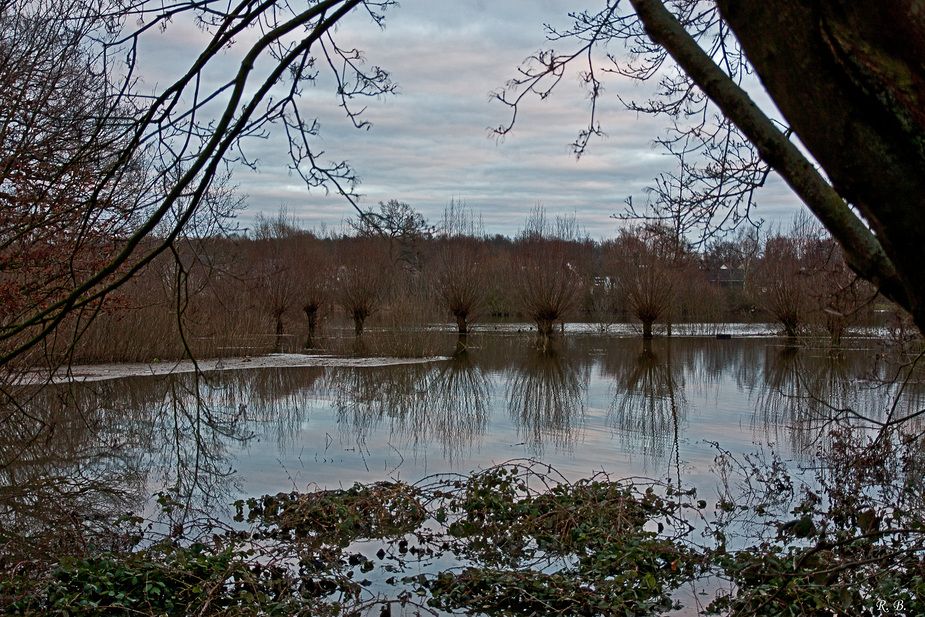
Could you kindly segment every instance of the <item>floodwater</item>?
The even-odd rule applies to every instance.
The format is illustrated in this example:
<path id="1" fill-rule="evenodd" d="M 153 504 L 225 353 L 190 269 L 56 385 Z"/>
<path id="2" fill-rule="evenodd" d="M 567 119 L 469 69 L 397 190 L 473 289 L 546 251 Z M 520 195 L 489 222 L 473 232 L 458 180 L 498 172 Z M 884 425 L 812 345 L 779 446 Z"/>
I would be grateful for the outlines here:
<path id="1" fill-rule="evenodd" d="M 463 348 L 448 334 L 445 359 L 370 366 L 309 366 L 147 376 L 63 385 L 38 391 L 24 400 L 24 420 L 6 435 L 4 470 L 7 487 L 47 486 L 47 476 L 118 489 L 118 505 L 95 500 L 105 512 L 115 507 L 142 512 L 154 492 L 173 489 L 189 505 L 196 504 L 214 512 L 241 497 L 389 479 L 413 482 L 437 472 L 468 472 L 520 457 L 538 459 L 572 479 L 604 470 L 614 478 L 637 476 L 681 482 L 708 495 L 717 482 L 712 469 L 718 448 L 735 454 L 774 451 L 797 469 L 824 440 L 827 423 L 847 410 L 870 419 L 883 418 L 893 405 L 895 417 L 921 406 L 923 391 L 917 384 L 897 381 L 903 370 L 883 342 L 870 338 L 848 340 L 834 352 L 824 340 L 796 345 L 772 336 L 718 338 L 714 336 L 663 337 L 647 342 L 631 336 L 589 332 L 566 334 L 549 351 L 538 350 L 529 334 L 514 331 L 472 333 Z"/>
<path id="2" fill-rule="evenodd" d="M 7 415 L 0 443 L 2 483 L 0 536 L 24 537 L 86 521 L 111 518 L 114 512 L 153 515 L 167 503 L 186 528 L 207 530 L 214 520 L 230 521 L 231 502 L 246 497 L 391 479 L 413 482 L 438 473 L 466 473 L 515 459 L 529 458 L 547 464 L 571 480 L 606 471 L 611 479 L 643 477 L 697 489 L 697 495 L 712 502 L 723 489 L 715 465 L 716 454 L 779 456 L 796 476 L 803 472 L 811 483 L 813 460 L 834 420 L 850 417 L 861 424 L 904 416 L 924 407 L 925 390 L 896 348 L 872 337 L 850 339 L 834 350 L 823 340 L 794 342 L 768 335 L 662 337 L 647 342 L 625 332 L 572 330 L 543 352 L 524 327 L 471 333 L 463 345 L 447 332 L 443 355 L 428 361 L 364 361 L 311 357 L 301 366 L 272 367 L 272 358 L 262 360 L 258 368 L 210 364 L 210 368 L 238 369 L 108 378 L 110 369 L 88 370 L 85 381 L 38 388 L 23 385 L 16 396 L 21 408 Z M 707 589 L 698 588 L 683 600 L 690 615 Z"/>

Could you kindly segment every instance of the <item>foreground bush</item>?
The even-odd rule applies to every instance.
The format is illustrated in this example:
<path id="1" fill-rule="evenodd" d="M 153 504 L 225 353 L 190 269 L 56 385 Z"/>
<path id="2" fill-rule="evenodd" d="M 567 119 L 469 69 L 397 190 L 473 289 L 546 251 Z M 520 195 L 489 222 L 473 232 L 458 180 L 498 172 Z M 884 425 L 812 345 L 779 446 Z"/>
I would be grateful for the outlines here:
<path id="1" fill-rule="evenodd" d="M 238 524 L 248 523 L 248 531 L 228 528 L 194 540 L 171 537 L 146 541 L 138 535 L 135 550 L 63 557 L 42 576 L 24 572 L 5 561 L 0 594 L 7 615 L 285 615 L 436 614 L 527 616 L 657 615 L 680 608 L 678 591 L 684 584 L 710 582 L 721 590 L 704 610 L 719 615 L 896 615 L 906 617 L 925 613 L 925 528 L 921 471 L 925 458 L 919 439 L 883 437 L 864 441 L 851 431 L 831 433 L 816 480 L 799 486 L 779 458 L 751 457 L 739 461 L 720 451 L 716 468 L 726 489 L 713 504 L 675 486 L 652 482 L 623 483 L 600 474 L 573 483 L 536 461 L 515 461 L 468 476 L 442 475 L 416 483 L 382 482 L 337 490 L 270 495 L 236 503 Z"/>

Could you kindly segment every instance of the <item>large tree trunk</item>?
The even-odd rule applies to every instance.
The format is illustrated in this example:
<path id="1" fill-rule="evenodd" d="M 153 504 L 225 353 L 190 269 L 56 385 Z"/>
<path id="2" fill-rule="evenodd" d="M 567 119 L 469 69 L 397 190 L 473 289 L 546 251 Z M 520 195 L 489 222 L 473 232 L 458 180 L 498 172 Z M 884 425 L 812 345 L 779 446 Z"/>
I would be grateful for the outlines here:
<path id="1" fill-rule="evenodd" d="M 746 135 L 767 162 L 775 168 L 841 244 L 848 266 L 875 284 L 881 292 L 911 312 L 919 329 L 925 331 L 925 253 L 919 249 L 925 232 L 925 15 L 918 0 L 716 0 L 723 17 L 733 30 L 773 100 L 802 141 L 831 179 L 832 186 L 820 173 L 698 45 L 659 0 L 630 0 L 653 40 L 666 48 L 698 85 Z M 845 199 L 861 213 L 863 221 L 845 204 Z"/>
<path id="2" fill-rule="evenodd" d="M 538 329 L 538 335 L 542 338 L 551 339 L 554 333 L 554 322 L 552 319 L 544 318 L 536 318 L 536 321 Z"/>
<path id="3" fill-rule="evenodd" d="M 352 316 L 354 321 L 355 329 L 355 338 L 359 339 L 363 333 L 366 316 L 363 312 L 353 312 Z"/>
<path id="4" fill-rule="evenodd" d="M 281 352 L 282 348 L 282 340 L 284 331 L 283 318 L 282 312 L 276 311 L 274 315 L 276 324 L 275 327 L 275 335 L 274 352 L 277 353 Z"/>
<path id="5" fill-rule="evenodd" d="M 467 313 L 457 312 L 455 315 L 457 321 L 458 331 L 459 336 L 464 336 L 468 333 L 467 322 Z"/>
<path id="6" fill-rule="evenodd" d="M 899 274 L 908 298 L 908 307 L 921 330 L 925 322 L 925 251 L 921 250 L 925 229 L 925 13 L 919 0 L 718 0 L 718 5 L 775 102 L 799 138 L 825 170 L 839 194 L 856 207 L 870 225 Z"/>
<path id="7" fill-rule="evenodd" d="M 307 316 L 307 337 L 305 345 L 305 349 L 311 349 L 314 344 L 314 338 L 317 326 L 317 308 L 313 307 L 305 307 L 305 312 Z"/>

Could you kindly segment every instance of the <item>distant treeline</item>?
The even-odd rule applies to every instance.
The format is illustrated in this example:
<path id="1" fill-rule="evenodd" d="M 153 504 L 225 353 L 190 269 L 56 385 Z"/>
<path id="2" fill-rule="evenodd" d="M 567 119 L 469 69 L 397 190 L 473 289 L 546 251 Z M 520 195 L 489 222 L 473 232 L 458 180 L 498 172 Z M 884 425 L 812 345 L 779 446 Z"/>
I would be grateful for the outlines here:
<path id="1" fill-rule="evenodd" d="M 260 216 L 254 229 L 245 233 L 190 239 L 178 243 L 175 252 L 149 265 L 112 296 L 92 320 L 75 320 L 71 338 L 60 336 L 52 355 L 78 361 L 148 361 L 192 354 L 201 357 L 315 349 L 344 352 L 414 355 L 430 353 L 425 332 L 451 322 L 461 335 L 477 320 L 512 319 L 531 321 L 544 345 L 566 320 L 638 322 L 644 337 L 653 336 L 653 326 L 691 322 L 775 320 L 787 335 L 828 334 L 836 344 L 848 327 L 868 321 L 876 307 L 887 306 L 871 287 L 848 270 L 838 246 L 821 229 L 802 220 L 785 233 L 772 233 L 760 239 L 752 232 L 694 247 L 660 224 L 645 223 L 626 227 L 614 238 L 598 242 L 581 236 L 573 219 L 558 219 L 550 225 L 541 209 L 533 212 L 516 238 L 482 235 L 472 218 L 447 217 L 438 231 L 406 204 L 391 201 L 349 223 L 347 232 L 321 234 L 302 229 L 284 211 L 271 218 Z M 371 345 L 370 330 L 394 335 Z"/>

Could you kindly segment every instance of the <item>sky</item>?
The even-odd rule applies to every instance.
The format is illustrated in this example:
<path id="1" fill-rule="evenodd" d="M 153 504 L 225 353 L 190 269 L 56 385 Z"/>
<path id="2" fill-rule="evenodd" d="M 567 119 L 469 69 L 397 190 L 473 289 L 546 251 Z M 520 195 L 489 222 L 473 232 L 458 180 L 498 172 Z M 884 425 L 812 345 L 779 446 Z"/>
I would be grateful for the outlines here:
<path id="1" fill-rule="evenodd" d="M 611 77 L 597 111 L 607 137 L 593 140 L 587 153 L 577 160 L 569 147 L 588 120 L 589 102 L 575 75 L 568 75 L 548 99 L 527 98 L 512 133 L 499 142 L 488 129 L 509 122 L 509 109 L 488 97 L 516 75 L 517 68 L 529 55 L 552 46 L 546 39 L 544 23 L 566 28 L 575 3 L 569 0 L 402 0 L 400 6 L 389 10 L 384 30 L 374 25 L 368 16 L 356 13 L 343 22 L 335 35 L 342 46 L 351 45 L 363 50 L 367 63 L 387 69 L 398 86 L 398 95 L 365 101 L 364 119 L 372 124 L 368 130 L 356 130 L 339 109 L 332 89 L 322 83 L 304 92 L 303 108 L 315 112 L 322 128 L 316 144 L 324 151 L 324 160 L 347 160 L 360 178 L 361 208 L 374 208 L 378 202 L 393 199 L 407 203 L 437 226 L 452 199 L 480 217 L 486 233 L 513 236 L 521 230 L 530 211 L 542 206 L 548 217 L 573 216 L 590 237 L 597 239 L 614 237 L 622 223 L 612 217 L 623 210 L 627 197 L 638 205 L 647 202 L 647 189 L 661 172 L 672 171 L 674 161 L 652 143 L 666 132 L 667 120 L 626 111 L 615 95 L 645 101 L 649 86 Z M 239 226 L 250 227 L 257 212 L 272 216 L 283 207 L 307 229 L 338 229 L 355 210 L 340 196 L 306 188 L 300 177 L 289 172 L 286 144 L 279 133 L 250 146 L 259 163 L 258 170 L 239 169 L 233 179 L 246 196 L 246 209 L 239 213 Z M 756 216 L 775 224 L 788 221 L 799 208 L 799 200 L 775 177 L 759 195 Z M 194 52 L 189 33 L 175 27 L 165 35 L 174 39 L 173 53 L 182 56 Z"/>

